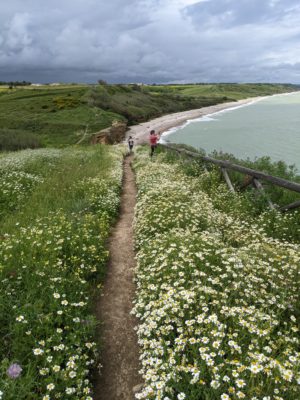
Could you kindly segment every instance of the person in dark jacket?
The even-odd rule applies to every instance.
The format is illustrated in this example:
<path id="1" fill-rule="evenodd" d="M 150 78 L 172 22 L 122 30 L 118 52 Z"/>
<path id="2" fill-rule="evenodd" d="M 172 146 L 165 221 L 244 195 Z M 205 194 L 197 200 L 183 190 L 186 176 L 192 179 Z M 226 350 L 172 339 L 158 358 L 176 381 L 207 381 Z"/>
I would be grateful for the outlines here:
<path id="1" fill-rule="evenodd" d="M 134 140 L 133 140 L 132 136 L 129 136 L 128 141 L 129 152 L 131 155 L 133 148 L 134 144 Z"/>

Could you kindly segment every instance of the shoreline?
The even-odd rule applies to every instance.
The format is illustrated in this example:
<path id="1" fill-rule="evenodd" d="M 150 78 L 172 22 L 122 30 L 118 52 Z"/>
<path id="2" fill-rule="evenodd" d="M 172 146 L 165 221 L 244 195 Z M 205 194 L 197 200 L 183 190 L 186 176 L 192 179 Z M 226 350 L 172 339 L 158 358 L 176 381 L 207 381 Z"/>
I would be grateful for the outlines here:
<path id="1" fill-rule="evenodd" d="M 148 139 L 150 130 L 154 129 L 160 136 L 171 129 L 183 125 L 190 120 L 196 119 L 222 111 L 230 108 L 234 108 L 255 102 L 271 96 L 261 96 L 259 97 L 252 97 L 232 102 L 222 103 L 210 106 L 169 114 L 135 125 L 131 126 L 127 132 L 124 141 L 126 143 L 130 135 L 132 136 L 136 145 L 148 143 Z"/>

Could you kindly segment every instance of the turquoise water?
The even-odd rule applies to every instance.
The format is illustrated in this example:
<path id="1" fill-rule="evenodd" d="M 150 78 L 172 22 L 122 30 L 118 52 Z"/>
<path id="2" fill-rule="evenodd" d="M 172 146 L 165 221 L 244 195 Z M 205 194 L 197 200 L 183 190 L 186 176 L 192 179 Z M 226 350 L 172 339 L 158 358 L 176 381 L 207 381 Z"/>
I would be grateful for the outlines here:
<path id="1" fill-rule="evenodd" d="M 227 152 L 244 159 L 248 157 L 253 160 L 257 157 L 270 156 L 273 161 L 283 160 L 290 165 L 295 164 L 299 173 L 300 169 L 300 92 L 294 94 L 273 96 L 249 104 L 226 110 L 188 122 L 185 126 L 167 133 L 163 139 L 175 143 L 182 143 L 206 150 L 207 154 L 215 150 Z"/>

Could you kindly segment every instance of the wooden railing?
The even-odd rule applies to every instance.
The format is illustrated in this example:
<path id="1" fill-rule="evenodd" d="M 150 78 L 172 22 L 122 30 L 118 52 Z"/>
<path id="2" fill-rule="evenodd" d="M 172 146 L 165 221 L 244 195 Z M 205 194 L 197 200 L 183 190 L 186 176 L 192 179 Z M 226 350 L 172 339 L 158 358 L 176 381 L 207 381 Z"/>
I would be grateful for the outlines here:
<path id="1" fill-rule="evenodd" d="M 300 193 L 300 184 L 277 177 L 236 164 L 230 162 L 230 161 L 215 159 L 211 157 L 201 155 L 201 154 L 184 149 L 172 146 L 168 144 L 162 144 L 163 147 L 176 152 L 180 154 L 184 154 L 189 157 L 200 160 L 219 166 L 223 176 L 230 191 L 235 192 L 235 189 L 229 177 L 228 170 L 236 171 L 246 175 L 250 178 L 239 188 L 241 190 L 251 185 L 262 194 L 264 195 L 268 202 L 269 206 L 273 209 L 277 208 L 268 197 L 264 190 L 260 180 L 269 182 L 275 185 L 295 192 Z M 280 211 L 285 212 L 300 207 L 300 200 L 279 208 Z"/>

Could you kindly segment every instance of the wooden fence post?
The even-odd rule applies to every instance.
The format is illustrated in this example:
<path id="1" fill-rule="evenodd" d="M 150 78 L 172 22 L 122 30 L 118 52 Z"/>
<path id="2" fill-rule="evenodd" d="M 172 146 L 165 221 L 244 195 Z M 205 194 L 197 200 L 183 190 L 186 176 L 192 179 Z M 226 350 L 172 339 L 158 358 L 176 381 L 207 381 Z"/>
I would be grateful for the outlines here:
<path id="1" fill-rule="evenodd" d="M 230 191 L 234 192 L 235 190 L 232 184 L 229 176 L 227 170 L 233 170 L 248 176 L 248 178 L 240 187 L 241 190 L 247 187 L 248 185 L 253 184 L 256 189 L 266 198 L 271 209 L 275 209 L 276 207 L 267 195 L 259 179 L 272 183 L 272 184 L 294 192 L 300 193 L 300 183 L 293 182 L 276 176 L 269 175 L 263 172 L 232 163 L 226 160 L 221 160 L 206 156 L 187 150 L 173 147 L 164 143 L 163 146 L 180 154 L 184 153 L 188 157 L 201 160 L 205 163 L 210 163 L 219 166 Z M 300 200 L 299 200 L 278 209 L 283 212 L 300 207 Z"/>
<path id="2" fill-rule="evenodd" d="M 262 185 L 258 179 L 254 178 L 253 181 L 253 183 L 255 187 L 259 192 L 260 190 L 261 195 L 266 198 L 267 201 L 270 208 L 273 210 L 275 209 L 275 207 L 271 200 L 269 198 L 264 189 Z"/>
<path id="3" fill-rule="evenodd" d="M 234 193 L 235 191 L 234 187 L 233 186 L 229 176 L 227 172 L 226 168 L 221 167 L 221 170 L 228 187 L 230 191 Z"/>
<path id="4" fill-rule="evenodd" d="M 300 201 L 295 201 L 297 202 L 294 202 L 290 204 L 280 208 L 280 211 L 286 212 L 287 211 L 300 207 Z"/>

